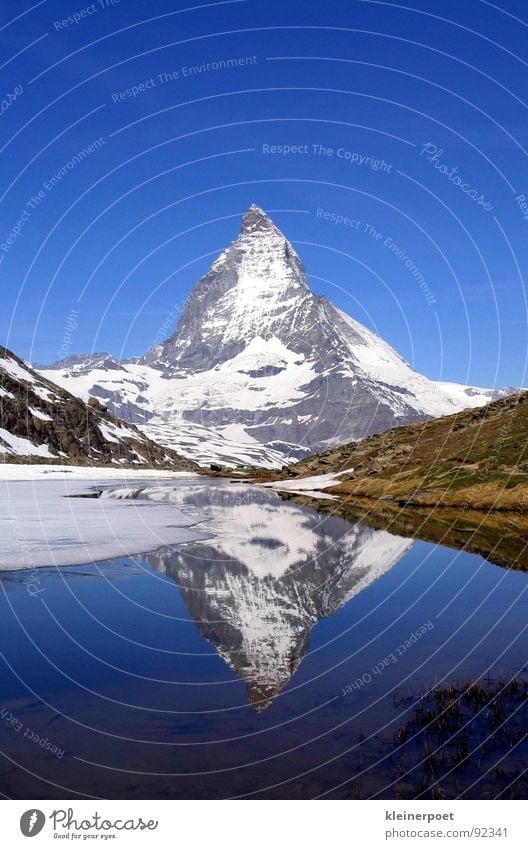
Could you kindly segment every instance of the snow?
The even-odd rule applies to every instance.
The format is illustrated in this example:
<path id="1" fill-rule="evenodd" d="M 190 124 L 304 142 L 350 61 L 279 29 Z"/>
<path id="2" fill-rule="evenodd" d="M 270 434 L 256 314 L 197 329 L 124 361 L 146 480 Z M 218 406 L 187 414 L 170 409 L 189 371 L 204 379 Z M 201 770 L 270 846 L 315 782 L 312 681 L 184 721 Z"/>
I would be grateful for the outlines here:
<path id="1" fill-rule="evenodd" d="M 274 412 L 283 408 L 286 421 L 294 423 L 289 407 L 305 398 L 304 387 L 317 377 L 315 354 L 312 360 L 290 348 L 270 330 L 275 323 L 294 322 L 299 306 L 299 297 L 311 297 L 302 273 L 299 259 L 280 231 L 268 219 L 263 231 L 242 233 L 235 241 L 238 277 L 237 286 L 227 291 L 200 319 L 203 335 L 220 336 L 222 346 L 245 339 L 245 349 L 228 360 L 196 373 L 175 369 L 167 373 L 160 360 L 157 368 L 143 363 L 126 363 L 118 370 L 104 367 L 104 360 L 93 367 L 83 361 L 66 369 L 45 370 L 46 377 L 87 401 L 95 387 L 107 393 L 109 402 L 126 411 L 128 404 L 139 417 L 144 410 L 144 425 L 147 435 L 204 465 L 216 462 L 231 466 L 250 465 L 278 468 L 288 461 L 288 451 L 268 449 L 251 437 L 251 426 L 236 420 L 231 431 L 223 429 L 230 424 L 227 416 L 218 427 L 208 427 L 207 414 L 225 410 L 243 411 L 249 421 L 258 422 L 260 411 L 268 408 Z M 188 422 L 184 415 L 187 410 L 203 410 L 203 422 Z M 233 249 L 233 244 L 212 266 L 219 269 Z M 187 341 L 183 340 L 174 356 L 185 353 Z"/>
<path id="2" fill-rule="evenodd" d="M 354 339 L 350 346 L 351 355 L 357 362 L 368 380 L 373 380 L 382 384 L 379 398 L 386 401 L 389 396 L 394 410 L 398 407 L 398 400 L 388 391 L 389 387 L 407 390 L 414 398 L 414 404 L 403 396 L 407 404 L 411 403 L 417 411 L 433 417 L 451 414 L 463 409 L 481 406 L 491 401 L 493 391 L 460 384 L 431 380 L 415 371 L 388 343 L 340 310 L 336 309 L 342 319 L 354 332 Z M 363 344 L 357 344 L 357 335 L 361 338 Z"/>
<path id="3" fill-rule="evenodd" d="M 216 432 L 222 437 L 227 440 L 233 441 L 243 445 L 248 445 L 262 447 L 260 443 L 246 431 L 243 425 L 239 424 L 232 424 L 216 428 Z"/>
<path id="4" fill-rule="evenodd" d="M 319 500 L 335 501 L 338 500 L 338 496 L 332 495 L 323 491 L 306 489 L 299 490 L 289 490 L 294 494 L 301 494 L 308 497 Z M 276 490 L 280 491 L 279 486 Z"/>
<path id="5" fill-rule="evenodd" d="M 257 336 L 248 343 L 243 352 L 209 370 L 183 374 L 172 380 L 166 380 L 158 370 L 139 364 L 128 364 L 127 369 L 136 376 L 138 382 L 149 384 L 149 408 L 158 414 L 154 421 L 160 423 L 169 417 L 181 420 L 181 410 L 199 408 L 211 410 L 229 408 L 254 412 L 269 404 L 280 407 L 288 406 L 304 397 L 303 386 L 315 377 L 314 362 L 306 360 L 297 353 L 289 349 L 276 336 L 267 339 Z M 247 372 L 261 370 L 267 366 L 281 369 L 280 373 L 252 378 Z M 84 392 L 88 393 L 93 381 L 85 382 Z"/>
<path id="6" fill-rule="evenodd" d="M 14 398 L 13 394 L 10 392 L 0 387 L 0 398 L 3 397 L 7 397 Z"/>
<path id="7" fill-rule="evenodd" d="M 325 431 L 324 442 L 317 438 L 318 420 L 330 417 L 333 397 L 325 407 L 324 393 L 336 377 L 340 401 L 353 397 L 356 391 L 364 392 L 394 415 L 384 415 L 384 426 L 423 417 L 444 415 L 487 403 L 495 396 L 493 391 L 431 380 L 415 371 L 388 343 L 333 305 L 310 292 L 299 258 L 290 243 L 267 216 L 255 207 L 246 214 L 242 232 L 212 265 L 211 273 L 199 282 L 182 314 L 183 328 L 171 340 L 169 348 L 157 346 L 157 360 L 120 364 L 119 369 L 107 367 L 108 357 L 94 363 L 88 359 L 66 369 L 44 370 L 48 378 L 84 399 L 103 394 L 113 409 L 140 422 L 147 436 L 205 466 L 213 462 L 229 466 L 254 465 L 277 469 L 295 457 L 279 444 L 269 447 L 256 442 L 262 431 L 277 443 L 295 443 L 301 431 L 317 450 L 333 443 Z M 355 430 L 353 421 L 339 425 L 339 442 L 363 438 L 365 424 Z M 311 351 L 303 341 L 315 337 L 321 349 Z M 200 363 L 202 371 L 185 367 L 188 356 Z M 214 297 L 215 273 L 222 275 L 218 281 L 218 297 Z M 304 450 L 297 444 L 297 459 Z"/>
<path id="8" fill-rule="evenodd" d="M 465 385 L 451 382 L 439 381 L 436 385 L 451 399 L 458 409 L 473 408 L 482 406 L 490 402 L 490 390 L 484 388 Z"/>
<path id="9" fill-rule="evenodd" d="M 43 400 L 47 402 L 57 400 L 57 397 L 51 390 L 39 383 L 35 376 L 32 375 L 28 369 L 11 357 L 0 358 L 0 368 L 12 378 L 19 382 L 31 385 L 31 391 Z M 14 397 L 11 393 L 4 389 L 0 388 L 0 397 L 6 396 L 10 397 Z M 31 412 L 46 421 L 48 417 L 44 418 L 45 414 L 41 412 L 33 411 Z"/>
<path id="10" fill-rule="evenodd" d="M 41 411 L 31 407 L 28 407 L 29 413 L 33 416 L 38 418 L 44 421 L 52 421 L 52 417 Z"/>
<path id="11" fill-rule="evenodd" d="M 42 400 L 53 403 L 60 400 L 56 394 L 46 387 L 34 383 L 32 386 L 32 391 Z"/>
<path id="12" fill-rule="evenodd" d="M 331 486 L 338 484 L 342 475 L 353 473 L 354 469 L 352 468 L 333 473 L 328 473 L 320 475 L 268 482 L 256 485 L 275 489 L 279 491 L 286 491 L 298 493 L 311 494 L 317 493 L 323 491 Z"/>
<path id="13" fill-rule="evenodd" d="M 136 441 L 143 439 L 138 433 L 125 426 L 116 425 L 111 422 L 107 422 L 105 423 L 100 423 L 98 427 L 101 433 L 106 440 L 110 442 L 117 443 L 121 442 L 125 438 L 133 439 Z"/>
<path id="14" fill-rule="evenodd" d="M 49 450 L 48 446 L 43 444 L 39 445 L 35 445 L 27 439 L 13 435 L 4 428 L 0 428 L 0 440 L 6 443 L 7 447 L 0 445 L 0 454 L 12 454 L 20 456 L 33 456 L 47 458 L 53 458 L 56 456 Z"/>
<path id="15" fill-rule="evenodd" d="M 148 383 L 140 376 L 133 375 L 129 370 L 132 366 L 123 367 L 122 370 L 99 368 L 88 369 L 81 364 L 72 367 L 68 370 L 60 369 L 48 369 L 44 370 L 45 377 L 54 383 L 86 401 L 91 397 L 90 391 L 95 386 L 103 388 L 109 392 L 118 394 L 123 403 L 135 403 L 138 396 L 144 392 L 150 384 L 160 378 L 160 371 L 144 366 L 145 377 L 148 379 Z M 144 406 L 148 410 L 151 406 L 150 401 Z"/>
<path id="16" fill-rule="evenodd" d="M 76 366 L 67 373 L 62 370 L 46 371 L 46 377 L 69 391 L 73 391 L 87 402 L 93 385 L 99 385 L 116 394 L 120 403 L 137 405 L 138 394 L 149 399 L 142 406 L 151 418 L 140 428 L 148 437 L 205 466 L 213 462 L 232 467 L 243 465 L 279 468 L 287 462 L 289 453 L 268 448 L 255 440 L 244 425 L 208 427 L 203 424 L 185 421 L 183 415 L 186 409 L 218 410 L 228 409 L 245 410 L 254 415 L 265 405 L 286 408 L 304 397 L 303 386 L 315 377 L 314 364 L 288 348 L 276 338 L 265 340 L 259 337 L 251 342 L 241 354 L 212 369 L 171 379 L 165 378 L 160 370 L 141 364 L 127 364 L 127 370 L 134 379 L 125 383 L 119 373 L 97 370 L 73 376 Z M 246 373 L 260 370 L 266 366 L 283 369 L 278 373 L 255 378 Z"/>
<path id="17" fill-rule="evenodd" d="M 119 443 L 120 439 L 116 436 L 114 434 L 106 424 L 100 423 L 98 426 L 99 430 L 104 438 L 108 441 L 114 443 Z"/>
<path id="18" fill-rule="evenodd" d="M 244 433 L 245 438 L 238 441 L 232 438 L 227 438 L 225 433 L 237 435 L 238 426 L 223 428 L 209 428 L 193 423 L 180 424 L 171 422 L 170 424 L 150 424 L 141 427 L 142 431 L 151 439 L 161 445 L 178 451 L 181 456 L 191 459 L 203 467 L 208 467 L 212 463 L 218 463 L 228 468 L 233 468 L 241 466 L 280 469 L 286 461 L 284 453 L 261 444 Z"/>
<path id="19" fill-rule="evenodd" d="M 203 518 L 199 515 L 187 516 L 170 503 L 160 504 L 146 500 L 140 501 L 66 497 L 74 494 L 87 493 L 105 477 L 93 478 L 90 483 L 57 479 L 24 481 L 0 481 L 0 498 L 4 507 L 0 516 L 0 569 L 7 570 L 53 566 L 78 565 L 99 560 L 151 551 L 163 546 L 178 544 L 206 538 L 201 530 L 191 528 Z"/>
<path id="20" fill-rule="evenodd" d="M 87 481 L 94 485 L 99 482 L 140 480 L 149 479 L 198 478 L 197 474 L 192 472 L 148 469 L 116 469 L 108 467 L 86 466 L 71 466 L 56 464 L 14 464 L 6 462 L 0 462 L 0 481 L 37 481 L 45 479 Z"/>
<path id="21" fill-rule="evenodd" d="M 178 373 L 168 380 L 159 369 L 140 363 L 126 365 L 126 379 L 121 371 L 96 369 L 77 374 L 74 367 L 68 372 L 61 370 L 44 372 L 49 379 L 87 401 L 94 385 L 101 386 L 113 394 L 117 405 L 133 405 L 144 410 L 147 420 L 140 428 L 150 438 L 203 465 L 215 462 L 228 466 L 257 465 L 266 468 L 279 468 L 289 461 L 287 453 L 270 449 L 255 440 L 251 433 L 260 411 L 277 412 L 276 421 L 308 425 L 313 416 L 305 415 L 293 418 L 288 410 L 306 397 L 305 387 L 316 377 L 316 357 L 308 359 L 291 350 L 275 336 L 265 339 L 258 335 L 249 341 L 243 352 L 211 369 L 195 373 Z M 354 335 L 348 340 L 350 363 L 342 367 L 343 374 L 356 382 L 360 377 L 383 404 L 389 404 L 397 415 L 408 414 L 409 405 L 420 415 L 439 416 L 486 404 L 492 399 L 491 391 L 450 383 L 433 381 L 417 373 L 388 344 L 340 311 L 336 310 L 351 329 L 362 336 L 364 344 L 358 344 Z M 206 425 L 208 411 L 232 410 L 235 420 L 241 410 L 248 423 L 239 422 L 216 427 Z M 203 410 L 204 424 L 184 420 L 185 410 Z M 278 373 L 252 378 L 249 373 L 267 368 L 280 369 Z M 113 442 L 126 434 L 121 431 L 113 434 Z"/>
<path id="22" fill-rule="evenodd" d="M 32 384 L 36 382 L 35 378 L 27 369 L 23 367 L 15 360 L 10 357 L 6 358 L 0 358 L 0 369 L 2 369 L 13 378 L 17 380 L 21 380 L 27 383 L 31 383 Z"/>

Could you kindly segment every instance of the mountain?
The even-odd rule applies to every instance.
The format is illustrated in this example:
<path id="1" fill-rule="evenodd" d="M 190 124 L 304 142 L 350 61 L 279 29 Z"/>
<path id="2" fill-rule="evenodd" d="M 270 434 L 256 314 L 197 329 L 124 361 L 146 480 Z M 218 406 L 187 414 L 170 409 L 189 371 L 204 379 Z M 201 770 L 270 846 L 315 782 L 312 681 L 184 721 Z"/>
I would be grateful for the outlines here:
<path id="1" fill-rule="evenodd" d="M 512 534 L 521 524 L 526 531 L 528 499 L 528 392 L 524 391 L 501 399 L 479 408 L 421 423 L 404 426 L 313 456 L 293 465 L 276 477 L 288 478 L 288 489 L 295 486 L 298 479 L 345 470 L 335 482 L 324 488 L 325 493 L 336 495 L 342 499 L 373 498 L 396 503 L 401 507 L 456 507 L 460 510 L 511 511 L 516 514 L 502 520 L 502 536 Z M 340 504 L 332 501 L 332 509 L 339 512 Z"/>
<path id="2" fill-rule="evenodd" d="M 111 370 L 120 368 L 118 361 L 111 355 L 105 352 L 92 352 L 94 353 L 73 354 L 56 361 L 52 364 L 34 364 L 35 370 L 58 369 L 67 369 L 76 366 L 80 366 L 82 371 L 87 371 L 98 368 Z"/>
<path id="3" fill-rule="evenodd" d="M 333 305 L 329 299 L 310 292 L 301 260 L 290 243 L 263 210 L 253 204 L 243 216 L 241 233 L 215 261 L 206 275 L 194 286 L 173 335 L 138 361 L 119 363 L 107 353 L 58 364 L 45 374 L 84 399 L 95 397 L 103 400 L 117 416 L 144 426 L 147 434 L 204 464 L 211 460 L 233 465 L 265 465 L 274 467 L 329 446 L 360 438 L 411 421 L 418 421 L 486 403 L 512 390 L 490 390 L 432 381 L 412 369 L 387 343 Z"/>
<path id="4" fill-rule="evenodd" d="M 211 487 L 198 484 L 184 487 L 145 487 L 142 492 L 119 489 L 113 496 L 167 500 L 189 516 L 196 512 L 201 517 L 200 530 L 212 534 L 210 539 L 185 546 L 165 548 L 145 555 L 145 561 L 177 582 L 190 615 L 200 631 L 225 661 L 245 683 L 250 703 L 259 713 L 270 704 L 295 673 L 308 650 L 311 631 L 319 620 L 330 616 L 389 570 L 409 550 L 413 543 L 387 532 L 374 530 L 283 501 L 272 491 L 240 485 Z"/>
<path id="5" fill-rule="evenodd" d="M 133 425 L 125 424 L 109 414 L 94 398 L 87 404 L 34 371 L 21 359 L 4 347 L 0 347 L 0 455 L 5 463 L 20 460 L 89 463 L 98 465 L 111 464 L 129 465 L 142 464 L 179 468 L 191 468 L 192 464 L 175 453 L 154 443 Z"/>

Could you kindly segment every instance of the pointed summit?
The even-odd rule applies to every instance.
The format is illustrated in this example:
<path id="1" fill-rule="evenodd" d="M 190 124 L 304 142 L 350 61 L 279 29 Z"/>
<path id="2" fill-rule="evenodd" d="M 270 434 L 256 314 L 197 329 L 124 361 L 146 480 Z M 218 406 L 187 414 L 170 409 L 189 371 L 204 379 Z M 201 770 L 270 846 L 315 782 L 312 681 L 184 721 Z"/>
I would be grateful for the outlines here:
<path id="1" fill-rule="evenodd" d="M 264 371 L 282 372 L 287 368 L 281 357 L 291 340 L 300 336 L 297 326 L 303 319 L 303 299 L 311 296 L 302 264 L 292 245 L 264 211 L 253 203 L 244 214 L 240 234 L 217 258 L 206 275 L 200 279 L 192 291 L 182 312 L 176 331 L 164 344 L 153 349 L 144 361 L 167 364 L 181 370 L 191 370 L 195 373 L 206 371 L 232 359 L 247 349 L 252 363 L 240 363 L 241 373 L 261 373 L 260 354 L 269 342 L 275 351 L 272 362 L 263 364 Z M 293 360 L 298 360 L 297 351 L 292 350 L 288 356 Z M 260 352 L 254 364 L 252 352 Z"/>
<path id="2" fill-rule="evenodd" d="M 247 210 L 243 216 L 241 228 L 241 234 L 268 233 L 274 233 L 284 238 L 284 236 L 271 219 L 260 207 L 253 203 Z"/>
<path id="3" fill-rule="evenodd" d="M 92 364 L 83 377 L 83 387 L 93 374 L 90 395 L 113 403 L 113 411 L 132 420 L 149 421 L 149 434 L 163 444 L 188 446 L 189 456 L 204 456 L 208 463 L 226 455 L 223 446 L 215 458 L 213 446 L 234 439 L 242 445 L 233 452 L 240 464 L 249 465 L 255 443 L 270 451 L 275 466 L 277 451 L 286 458 L 297 457 L 406 423 L 482 405 L 495 397 L 492 391 L 431 381 L 418 373 L 387 343 L 331 303 L 328 298 L 311 292 L 302 262 L 289 240 L 262 209 L 253 203 L 243 215 L 241 231 L 213 262 L 209 270 L 193 287 L 172 335 L 135 363 L 121 363 L 118 371 L 111 362 Z M 200 436 L 185 439 L 186 427 L 200 427 Z M 66 384 L 78 392 L 79 380 L 68 378 Z M 59 383 L 64 373 L 56 368 L 52 375 Z M 182 437 L 171 436 L 171 425 Z M 206 429 L 215 431 L 211 442 Z"/>

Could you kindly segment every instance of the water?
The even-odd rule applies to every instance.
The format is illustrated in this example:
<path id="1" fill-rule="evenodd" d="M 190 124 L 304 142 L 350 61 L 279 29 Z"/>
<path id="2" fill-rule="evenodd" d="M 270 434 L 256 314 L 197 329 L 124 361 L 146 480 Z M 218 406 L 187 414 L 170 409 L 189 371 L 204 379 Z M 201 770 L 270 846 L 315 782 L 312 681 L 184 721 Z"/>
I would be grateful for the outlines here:
<path id="1" fill-rule="evenodd" d="M 237 484 L 200 485 L 154 487 L 138 496 L 166 500 L 204 519 L 200 527 L 208 539 L 147 554 L 76 567 L 38 570 L 38 593 L 28 591 L 26 571 L 1 573 L 0 622 L 2 714 L 0 721 L 0 792 L 11 798 L 101 797 L 106 798 L 350 798 L 443 797 L 498 795 L 497 770 L 502 768 L 504 795 L 526 795 L 526 744 L 493 737 L 481 748 L 490 731 L 474 722 L 469 748 L 476 753 L 452 769 L 451 757 L 426 758 L 430 738 L 410 727 L 411 742 L 402 741 L 401 730 L 412 718 L 418 696 L 437 682 L 495 681 L 500 677 L 526 679 L 526 573 L 501 568 L 474 555 L 400 537 L 284 501 L 271 491 Z"/>

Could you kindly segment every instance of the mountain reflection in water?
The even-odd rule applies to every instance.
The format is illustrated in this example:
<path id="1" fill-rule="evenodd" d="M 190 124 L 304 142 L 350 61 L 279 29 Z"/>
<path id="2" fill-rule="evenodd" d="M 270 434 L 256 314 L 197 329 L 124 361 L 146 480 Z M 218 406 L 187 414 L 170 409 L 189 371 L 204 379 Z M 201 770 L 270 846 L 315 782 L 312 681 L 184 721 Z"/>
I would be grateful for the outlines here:
<path id="1" fill-rule="evenodd" d="M 211 539 L 175 548 L 165 548 L 144 556 L 146 562 L 178 583 L 187 608 L 199 630 L 246 685 L 250 703 L 259 713 L 269 705 L 293 675 L 307 652 L 311 630 L 319 619 L 327 617 L 392 567 L 412 545 L 412 541 L 328 515 L 323 515 L 284 501 L 271 491 L 239 485 L 229 487 L 191 486 L 175 488 L 148 487 L 134 497 L 169 500 L 184 511 L 207 517 L 199 529 L 211 533 Z M 121 489 L 119 497 L 127 497 Z"/>
<path id="2" fill-rule="evenodd" d="M 526 797 L 526 717 L 522 710 L 526 689 L 526 571 L 495 566 L 487 559 L 437 543 L 442 527 L 452 527 L 442 513 L 436 516 L 433 543 L 420 541 L 421 530 L 388 508 L 378 519 L 390 526 L 367 527 L 360 511 L 342 519 L 325 510 L 342 509 L 336 502 L 298 504 L 256 486 L 202 479 L 139 483 L 132 486 L 105 481 L 96 488 L 99 497 L 132 499 L 153 499 L 169 522 L 178 523 L 184 510 L 199 539 L 151 553 L 68 567 L 7 571 L 1 576 L 0 615 L 4 720 L 0 725 L 0 792 L 19 799 L 76 797 L 181 799 L 254 798 L 463 798 Z M 65 752 L 60 760 L 35 745 L 9 722 L 9 715 Z M 470 519 L 464 513 L 454 532 L 487 551 L 495 532 L 463 533 Z M 520 562 L 509 542 L 499 560 Z M 157 505 L 138 504 L 138 520 Z M 435 754 L 424 763 L 423 753 L 432 749 Z M 452 695 L 463 697 L 460 712 Z M 444 709 L 451 711 L 446 731 Z M 461 762 L 460 751 L 472 753 Z"/>

